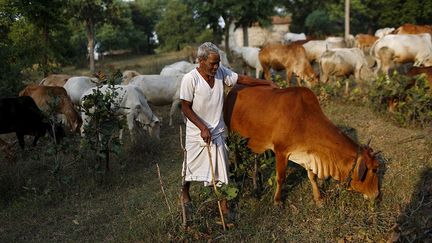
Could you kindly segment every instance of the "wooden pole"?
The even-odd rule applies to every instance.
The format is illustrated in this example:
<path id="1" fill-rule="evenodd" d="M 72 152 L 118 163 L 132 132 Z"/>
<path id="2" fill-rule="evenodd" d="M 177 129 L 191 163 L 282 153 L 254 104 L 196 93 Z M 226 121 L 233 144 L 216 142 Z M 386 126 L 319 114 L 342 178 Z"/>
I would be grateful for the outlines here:
<path id="1" fill-rule="evenodd" d="M 350 8 L 350 0 L 345 0 L 345 42 L 347 42 L 349 34 L 350 34 L 350 12 L 349 14 Z"/>

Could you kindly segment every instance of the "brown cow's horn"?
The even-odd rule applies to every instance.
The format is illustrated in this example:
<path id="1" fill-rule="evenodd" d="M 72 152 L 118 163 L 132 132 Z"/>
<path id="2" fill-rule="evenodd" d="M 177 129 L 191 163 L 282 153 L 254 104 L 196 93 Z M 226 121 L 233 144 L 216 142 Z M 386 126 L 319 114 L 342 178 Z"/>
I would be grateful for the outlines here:
<path id="1" fill-rule="evenodd" d="M 371 138 L 370 138 L 367 143 L 367 147 L 369 147 L 371 140 Z"/>

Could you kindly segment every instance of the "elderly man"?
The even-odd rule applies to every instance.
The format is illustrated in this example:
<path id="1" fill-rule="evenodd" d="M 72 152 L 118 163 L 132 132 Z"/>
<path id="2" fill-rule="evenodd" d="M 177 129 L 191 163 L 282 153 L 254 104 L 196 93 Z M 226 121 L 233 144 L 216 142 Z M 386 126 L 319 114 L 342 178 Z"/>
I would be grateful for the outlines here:
<path id="1" fill-rule="evenodd" d="M 248 76 L 240 75 L 221 65 L 220 60 L 219 49 L 213 43 L 205 42 L 198 48 L 197 57 L 198 55 L 199 66 L 183 76 L 180 91 L 180 98 L 182 102 L 182 111 L 187 118 L 186 127 L 186 141 L 185 145 L 186 153 L 186 158 L 183 165 L 184 184 L 181 191 L 182 200 L 185 205 L 190 205 L 191 199 L 189 193 L 190 181 L 203 181 L 205 186 L 212 186 L 212 166 L 214 170 L 214 180 L 218 186 L 228 183 L 228 153 L 225 141 L 225 126 L 222 113 L 224 96 L 223 89 L 224 84 L 231 87 L 237 83 L 247 85 L 269 85 L 277 87 L 273 82 L 269 81 L 252 78 Z M 221 207 L 224 214 L 228 214 L 228 209 L 226 200 L 222 200 Z M 206 146 L 210 146 L 212 159 L 210 160 L 208 153 L 204 150 Z M 214 163 L 210 167 L 210 161 Z"/>

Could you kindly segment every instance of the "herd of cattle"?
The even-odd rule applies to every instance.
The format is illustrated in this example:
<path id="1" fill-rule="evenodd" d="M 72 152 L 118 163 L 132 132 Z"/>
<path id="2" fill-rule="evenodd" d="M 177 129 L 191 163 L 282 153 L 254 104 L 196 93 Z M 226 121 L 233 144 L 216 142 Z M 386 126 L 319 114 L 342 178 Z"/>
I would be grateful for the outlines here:
<path id="1" fill-rule="evenodd" d="M 337 180 L 344 181 L 348 188 L 362 193 L 366 198 L 375 199 L 379 194 L 377 169 L 379 165 L 376 155 L 368 145 L 359 145 L 341 132 L 323 113 L 315 95 L 307 88 L 297 87 L 279 90 L 265 86 L 247 87 L 237 86 L 231 90 L 226 99 L 224 116 L 228 127 L 243 136 L 249 138 L 248 145 L 254 152 L 262 152 L 270 148 L 276 153 L 277 189 L 274 199 L 277 204 L 281 202 L 281 184 L 285 176 L 288 158 L 307 169 L 315 201 L 320 204 L 322 200 L 315 177 L 321 178 L 332 177 Z M 271 79 L 271 69 L 275 71 L 285 70 L 288 84 L 295 73 L 299 87 L 303 80 L 308 87 L 312 86 L 318 82 L 327 82 L 333 77 L 353 75 L 358 80 L 371 80 L 380 72 L 386 73 L 392 68 L 405 63 L 413 63 L 411 69 L 404 73 L 411 76 L 425 74 L 432 88 L 432 26 L 419 26 L 406 24 L 396 29 L 386 28 L 376 31 L 375 36 L 360 34 L 350 41 L 337 37 L 330 37 L 325 40 L 308 40 L 304 34 L 287 33 L 284 43 L 266 45 L 261 48 L 247 47 L 233 48 L 233 53 L 244 60 L 245 64 L 255 69 L 257 78 L 262 71 L 266 79 Z M 86 97 L 97 89 L 104 93 L 110 92 L 109 86 L 101 84 L 98 78 L 60 74 L 51 74 L 38 84 L 29 84 L 20 92 L 18 97 L 0 99 L 0 134 L 15 132 L 20 146 L 24 149 L 24 135 L 34 135 L 33 146 L 47 131 L 56 141 L 66 135 L 62 127 L 52 124 L 46 114 L 51 114 L 60 117 L 69 132 L 85 134 L 83 129 L 90 121 L 91 116 L 79 111 Z M 117 113 L 126 117 L 128 128 L 133 140 L 136 128 L 148 133 L 153 137 L 159 138 L 161 121 L 151 109 L 150 104 L 156 106 L 171 105 L 169 125 L 173 125 L 173 115 L 179 107 L 180 100 L 179 93 L 182 76 L 198 65 L 184 60 L 164 67 L 160 74 L 144 75 L 132 70 L 123 71 L 122 84 L 114 85 L 118 95 L 115 99 L 120 108 Z M 9 144 L 0 138 L 0 143 L 7 157 L 11 156 Z M 226 54 L 221 50 L 221 64 L 230 67 Z M 313 67 L 315 62 L 319 67 L 318 73 Z"/>
<path id="2" fill-rule="evenodd" d="M 372 80 L 380 73 L 388 74 L 391 69 L 395 69 L 403 74 L 411 76 L 424 72 L 429 82 L 429 86 L 432 86 L 432 43 L 431 39 L 432 31 L 432 25 L 421 25 L 405 24 L 397 28 L 383 28 L 376 31 L 375 35 L 359 34 L 354 37 L 350 35 L 346 40 L 341 37 L 328 37 L 324 40 L 311 40 L 305 34 L 287 33 L 284 37 L 283 43 L 266 45 L 261 48 L 245 47 L 233 47 L 233 52 L 242 58 L 246 64 L 256 70 L 256 77 L 260 76 L 258 71 L 263 71 L 266 79 L 270 78 L 270 69 L 277 71 L 285 70 L 288 85 L 293 73 L 309 86 L 316 84 L 318 79 L 322 82 L 328 82 L 331 77 L 347 77 L 354 74 L 355 79 L 368 81 Z"/>

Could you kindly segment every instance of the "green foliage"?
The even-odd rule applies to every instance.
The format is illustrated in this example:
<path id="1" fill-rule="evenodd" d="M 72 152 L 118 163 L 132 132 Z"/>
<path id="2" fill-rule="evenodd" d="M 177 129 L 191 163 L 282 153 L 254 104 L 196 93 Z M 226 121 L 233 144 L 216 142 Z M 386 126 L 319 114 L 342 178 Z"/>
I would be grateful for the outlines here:
<path id="1" fill-rule="evenodd" d="M 161 47 L 162 51 L 177 51 L 181 50 L 184 46 L 190 43 L 194 43 L 196 38 L 202 30 L 200 26 L 199 22 L 194 19 L 193 12 L 187 5 L 178 0 L 174 0 L 169 2 L 163 12 L 160 20 L 155 27 Z"/>
<path id="2" fill-rule="evenodd" d="M 395 72 L 390 77 L 380 76 L 372 85 L 371 91 L 369 95 L 372 107 L 378 111 L 387 111 L 390 103 L 394 103 L 394 106 L 392 116 L 397 122 L 399 124 L 403 126 L 418 124 L 422 126 L 428 126 L 432 121 L 432 94 L 430 89 L 427 85 L 427 81 L 424 76 L 418 76 L 414 79 L 401 75 L 400 75 Z"/>
<path id="3" fill-rule="evenodd" d="M 112 135 L 124 126 L 124 118 L 118 115 L 118 109 L 121 108 L 118 102 L 119 100 L 119 94 L 116 89 L 115 85 L 121 82 L 122 75 L 120 71 L 117 71 L 110 79 L 106 79 L 101 83 L 107 83 L 108 87 L 108 91 L 105 94 L 100 91 L 100 86 L 99 84 L 92 94 L 85 96 L 83 101 L 82 108 L 84 113 L 92 119 L 84 128 L 85 139 L 82 141 L 84 148 L 90 149 L 96 157 L 96 163 L 88 166 L 92 171 L 98 174 L 102 174 L 108 170 L 109 170 L 110 154 L 112 153 L 117 154 L 122 149 L 118 138 Z M 103 171 L 102 162 L 105 161 L 106 170 Z"/>
<path id="4" fill-rule="evenodd" d="M 272 179 L 274 172 L 274 166 L 275 160 L 274 156 L 270 151 L 266 151 L 264 154 L 258 155 L 252 152 L 247 146 L 247 139 L 246 139 L 235 133 L 230 133 L 228 137 L 227 142 L 229 148 L 235 155 L 235 161 L 231 169 L 231 173 L 230 178 L 233 183 L 240 187 L 240 191 L 244 191 L 244 182 L 246 176 L 249 178 L 255 178 L 257 184 L 259 181 L 267 181 L 268 185 L 272 187 Z M 238 193 L 235 189 L 231 189 L 232 193 Z"/>
<path id="5" fill-rule="evenodd" d="M 318 9 L 309 14 L 305 20 L 305 26 L 307 29 L 309 33 L 313 33 L 318 36 L 324 35 L 328 35 L 332 33 L 342 32 L 342 30 L 341 26 L 338 26 L 337 21 L 333 19 L 330 17 L 328 12 L 322 9 Z"/>

